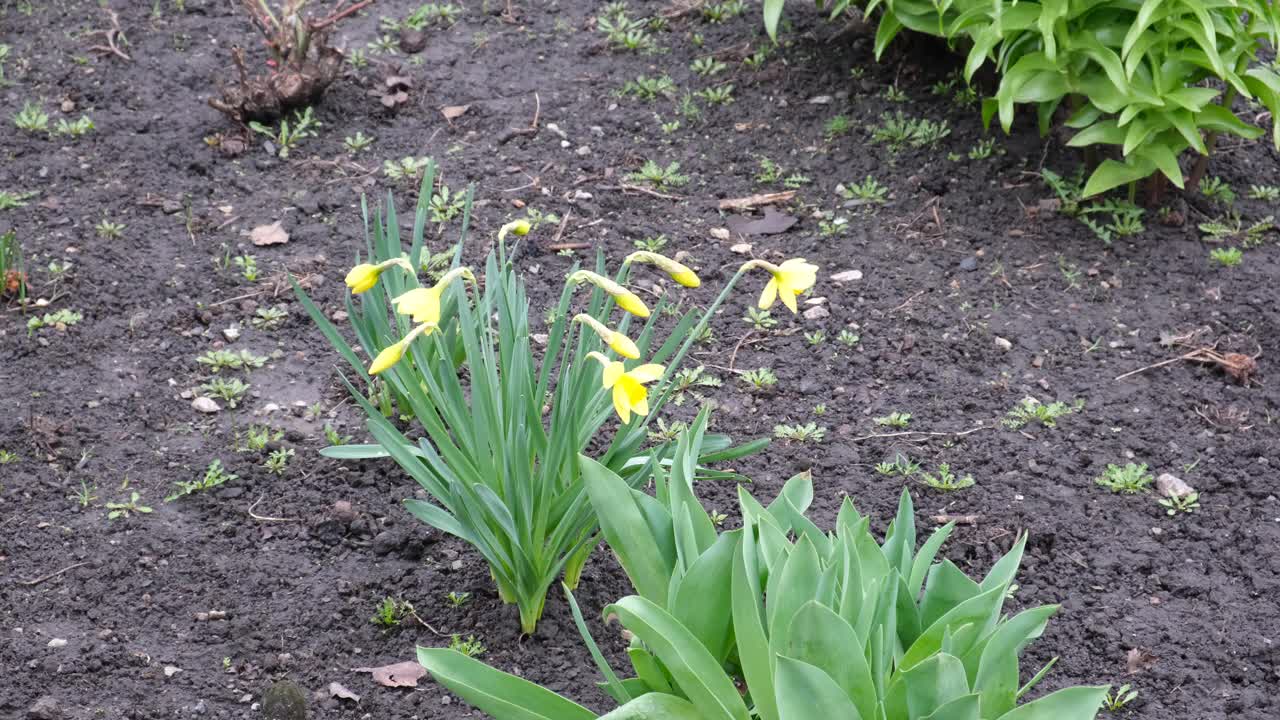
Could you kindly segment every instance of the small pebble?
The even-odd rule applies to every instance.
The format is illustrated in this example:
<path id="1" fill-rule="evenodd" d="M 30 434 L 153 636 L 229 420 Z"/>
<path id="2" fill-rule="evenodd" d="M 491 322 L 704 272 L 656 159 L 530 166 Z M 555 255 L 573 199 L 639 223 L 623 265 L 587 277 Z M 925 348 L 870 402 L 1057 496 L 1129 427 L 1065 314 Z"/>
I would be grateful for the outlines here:
<path id="1" fill-rule="evenodd" d="M 994 337 L 994 343 L 996 347 L 1003 351 L 1008 351 L 1012 349 L 1013 345 L 1011 341 L 1005 338 L 998 336 Z"/>
<path id="2" fill-rule="evenodd" d="M 191 404 L 192 408 L 200 413 L 210 414 L 219 412 L 221 408 L 214 400 L 208 397 L 202 396 L 194 399 Z"/>

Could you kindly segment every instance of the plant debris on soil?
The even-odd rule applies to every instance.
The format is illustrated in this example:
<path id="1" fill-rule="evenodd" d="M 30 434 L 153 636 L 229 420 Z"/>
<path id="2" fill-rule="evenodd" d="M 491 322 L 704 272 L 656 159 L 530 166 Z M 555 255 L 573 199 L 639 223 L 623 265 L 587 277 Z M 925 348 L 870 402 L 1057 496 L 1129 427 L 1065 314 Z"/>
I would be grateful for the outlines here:
<path id="1" fill-rule="evenodd" d="M 466 263 L 481 260 L 499 226 L 520 217 L 540 220 L 515 254 L 535 308 L 548 308 L 573 262 L 603 252 L 611 267 L 640 244 L 664 242 L 709 281 L 685 297 L 702 307 L 748 254 L 772 261 L 802 256 L 822 270 L 801 315 L 748 316 L 760 287 L 743 284 L 691 358 L 723 383 L 693 387 L 665 421 L 691 420 L 703 398 L 714 403 L 713 429 L 744 440 L 812 422 L 826 430 L 820 440 L 782 440 L 738 465 L 764 502 L 796 471 L 814 472 L 813 521 L 828 528 L 846 495 L 883 530 L 905 485 L 923 523 L 959 522 L 944 552 L 967 572 L 983 573 L 1026 530 L 1030 537 L 1012 606 L 1063 604 L 1025 666 L 1060 658 L 1039 692 L 1074 684 L 1130 683 L 1140 694 L 1119 717 L 1254 720 L 1280 717 L 1280 391 L 1271 362 L 1280 355 L 1279 259 L 1274 230 L 1234 268 L 1212 266 L 1196 225 L 1216 211 L 1192 192 L 1173 211 L 1197 222 L 1163 224 L 1149 211 L 1144 232 L 1103 243 L 1085 224 L 1046 208 L 1042 168 L 1068 176 L 1080 158 L 1024 120 L 1011 135 L 985 135 L 977 109 L 931 91 L 963 63 L 943 46 L 904 38 L 874 61 L 872 29 L 830 23 L 813 7 L 788 8 L 794 27 L 770 49 L 756 6 L 719 24 L 683 4 L 629 1 L 634 17 L 667 17 L 653 55 L 611 49 L 593 19 L 603 4 L 570 0 L 535 3 L 457 2 L 458 16 L 424 26 L 421 53 L 402 55 L 403 36 L 380 26 L 380 16 L 403 19 L 421 3 L 387 0 L 317 28 L 310 51 L 279 66 L 239 4 L 215 0 L 112 2 L 109 23 L 95 4 L 0 2 L 0 45 L 9 45 L 0 86 L 0 191 L 34 197 L 0 211 L 0 234 L 15 229 L 25 255 L 26 307 L 7 297 L 0 321 L 0 713 L 15 718 L 257 718 L 269 688 L 285 680 L 301 689 L 312 718 L 476 718 L 437 683 L 393 670 L 420 646 L 448 646 L 455 636 L 483 642 L 482 660 L 601 710 L 610 707 L 563 596 L 552 591 L 536 635 L 521 638 L 514 608 L 500 603 L 483 561 L 462 542 L 427 529 L 400 506 L 420 489 L 389 460 L 339 461 L 317 452 L 330 444 L 372 442 L 336 371 L 342 361 L 292 298 L 287 277 L 300 277 L 328 316 L 345 313 L 343 275 L 366 247 L 360 207 L 395 197 L 405 238 L 411 234 L 417 179 L 392 174 L 432 156 L 453 198 L 476 186 Z M 1208 172 L 1241 191 L 1234 210 L 1252 221 L 1274 212 L 1273 202 L 1243 197 L 1249 185 L 1280 185 L 1280 158 L 1266 139 L 1222 148 Z M 631 587 L 610 553 L 596 550 L 575 595 L 608 659 L 624 668 L 625 640 L 598 613 Z M 1199 493 L 1199 509 L 1170 516 L 1152 494 L 1111 494 L 1093 482 L 1108 465 L 1134 462 L 1183 479 Z M 307 105 L 320 125 L 285 158 L 235 127 Z M 898 109 L 951 127 L 935 147 L 888 149 L 871 128 Z M 11 118 L 32 101 L 57 120 L 90 115 L 95 129 L 78 136 L 17 130 Z M 1051 426 L 1000 424 L 1025 397 L 1083 405 Z M 876 471 L 900 462 L 932 473 L 944 462 L 975 484 L 945 493 L 910 474 Z M 649 101 L 616 93 L 634 78 L 668 76 L 679 90 Z M 461 230 L 456 215 L 427 225 L 430 253 L 446 253 Z M 704 484 L 698 495 L 722 513 L 737 507 L 733 485 Z M 644 185 L 631 177 L 650 160 L 687 181 Z M 835 190 L 872 177 L 886 192 L 852 203 Z M 411 605 L 391 626 L 370 622 L 386 599 Z M 759 393 L 738 374 L 768 367 L 778 382 Z M 1191 344 L 1175 363 L 1161 338 L 1185 336 Z M 872 418 L 909 413 L 907 428 L 880 428 Z M 785 169 L 776 180 L 760 181 L 762 156 Z M 705 77 L 690 66 L 711 56 L 726 67 Z M 729 85 L 729 101 L 707 102 L 701 91 Z M 178 482 L 204 487 L 167 503 Z M 969 155 L 988 136 L 1003 152 Z M 273 704 L 292 707 L 297 693 L 278 689 Z M 826 132 L 834 115 L 848 116 L 847 132 Z M 192 409 L 199 396 L 215 401 L 212 413 Z M 638 271 L 638 288 L 660 279 Z"/>

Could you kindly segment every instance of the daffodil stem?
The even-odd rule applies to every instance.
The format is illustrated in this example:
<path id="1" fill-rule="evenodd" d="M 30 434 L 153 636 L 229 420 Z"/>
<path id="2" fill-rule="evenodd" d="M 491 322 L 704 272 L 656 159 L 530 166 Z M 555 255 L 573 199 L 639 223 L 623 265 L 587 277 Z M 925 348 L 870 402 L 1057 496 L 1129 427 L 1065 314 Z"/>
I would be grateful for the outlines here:
<path id="1" fill-rule="evenodd" d="M 677 371 L 694 344 L 706 329 L 716 313 L 743 275 L 755 267 L 759 266 L 760 261 L 753 260 L 743 264 L 722 290 L 720 294 L 703 315 L 699 322 L 692 330 L 679 350 L 667 366 L 666 377 L 670 377 Z M 641 432 L 645 429 L 661 408 L 671 393 L 674 384 L 668 381 L 664 383 L 662 390 L 657 399 L 652 405 L 651 412 L 645 417 L 640 426 Z"/>

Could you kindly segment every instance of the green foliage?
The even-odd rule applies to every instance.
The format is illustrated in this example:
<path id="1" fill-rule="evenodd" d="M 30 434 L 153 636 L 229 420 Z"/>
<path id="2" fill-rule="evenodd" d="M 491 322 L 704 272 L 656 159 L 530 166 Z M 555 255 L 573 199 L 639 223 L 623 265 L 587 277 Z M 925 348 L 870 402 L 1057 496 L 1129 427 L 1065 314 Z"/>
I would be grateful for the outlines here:
<path id="1" fill-rule="evenodd" d="M 296 453 L 293 449 L 288 449 L 283 448 L 274 450 L 270 453 L 263 466 L 267 471 L 277 475 L 283 475 L 289 463 Z"/>
<path id="2" fill-rule="evenodd" d="M 281 118 L 278 128 L 274 129 L 256 121 L 251 121 L 247 124 L 253 130 L 268 137 L 276 145 L 278 157 L 287 159 L 291 151 L 295 149 L 303 139 L 317 135 L 316 129 L 322 124 L 314 118 L 312 107 L 308 107 L 302 110 L 293 112 L 292 124 L 288 118 Z"/>
<path id="3" fill-rule="evenodd" d="M 754 306 L 749 306 L 743 321 L 751 325 L 756 331 L 767 332 L 778 325 L 778 320 L 772 316 L 771 311 L 758 308 Z"/>
<path id="4" fill-rule="evenodd" d="M 476 639 L 474 635 L 469 635 L 464 641 L 459 634 L 453 634 L 450 639 L 449 650 L 454 651 L 471 658 L 477 657 L 485 653 L 487 649 L 481 642 Z"/>
<path id="5" fill-rule="evenodd" d="M 1016 0 L 961 0 L 943 3 L 923 3 L 912 0 L 871 0 L 864 11 L 868 16 L 880 11 L 873 49 L 878 58 L 903 29 L 939 36 L 966 53 L 962 75 L 967 84 L 984 65 L 992 65 L 999 79 L 996 94 L 981 103 L 984 123 L 996 118 L 1007 133 L 1011 129 L 1017 105 L 1033 105 L 1041 133 L 1047 135 L 1059 107 L 1067 108 L 1066 126 L 1075 132 L 1067 145 L 1114 151 L 1119 157 L 1103 159 L 1084 184 L 1083 195 L 1089 197 L 1161 173 L 1179 188 L 1185 185 L 1178 157 L 1189 149 L 1207 157 L 1218 135 L 1229 134 L 1253 141 L 1265 131 L 1239 118 L 1231 108 L 1236 97 L 1250 98 L 1265 107 L 1272 119 L 1274 142 L 1280 147 L 1280 75 L 1270 66 L 1258 62 L 1261 49 L 1280 45 L 1280 9 L 1265 0 L 1238 0 L 1218 3 L 1111 0 L 1029 3 Z M 784 1 L 765 0 L 763 17 L 766 30 L 775 37 Z M 835 18 L 851 6 L 846 0 L 837 0 L 830 8 Z"/>
<path id="6" fill-rule="evenodd" d="M 374 143 L 374 138 L 369 136 L 364 135 L 362 131 L 357 131 L 354 135 L 344 137 L 344 145 L 349 153 L 353 155 L 360 153 L 369 148 Z"/>
<path id="7" fill-rule="evenodd" d="M 264 356 L 259 356 L 246 349 L 242 349 L 237 352 L 219 349 L 207 351 L 196 359 L 197 363 L 207 366 L 211 372 L 217 373 L 225 369 L 240 370 L 248 370 L 262 367 L 266 363 L 268 358 Z"/>
<path id="8" fill-rule="evenodd" d="M 1174 516 L 1180 513 L 1191 513 L 1200 508 L 1199 497 L 1199 493 L 1194 491 L 1184 496 L 1174 496 L 1158 499 L 1157 503 L 1164 508 L 1168 516 Z"/>
<path id="9" fill-rule="evenodd" d="M 839 184 L 836 189 L 846 200 L 855 201 L 865 204 L 884 204 L 887 200 L 888 188 L 880 183 L 871 175 L 867 175 L 863 182 L 859 183 Z"/>
<path id="10" fill-rule="evenodd" d="M 896 153 L 908 147 L 915 148 L 932 147 L 950 134 L 950 129 L 946 120 L 935 122 L 928 119 L 908 117 L 899 109 L 891 114 L 886 112 L 880 116 L 880 124 L 870 128 L 873 141 L 887 145 L 892 153 Z"/>
<path id="11" fill-rule="evenodd" d="M 91 118 L 87 115 L 82 115 L 77 121 L 69 121 L 64 118 L 60 118 L 53 131 L 55 134 L 67 136 L 73 139 L 77 139 L 87 134 L 96 128 Z"/>
<path id="12" fill-rule="evenodd" d="M 805 424 L 786 425 L 782 424 L 774 426 L 774 437 L 798 442 L 822 442 L 826 435 L 828 429 L 824 426 L 819 426 L 813 422 Z"/>
<path id="13" fill-rule="evenodd" d="M 1228 248 L 1215 248 L 1210 251 L 1210 258 L 1215 262 L 1224 267 L 1236 267 L 1243 263 L 1243 253 L 1241 249 L 1236 247 L 1230 247 Z"/>
<path id="14" fill-rule="evenodd" d="M 1035 422 L 1045 427 L 1052 428 L 1056 426 L 1057 419 L 1083 409 L 1084 405 L 1083 401 L 1076 401 L 1072 406 L 1060 401 L 1045 404 L 1033 396 L 1027 396 L 1011 409 L 1002 422 L 1007 427 L 1011 429 L 1020 429 L 1026 425 Z"/>
<path id="15" fill-rule="evenodd" d="M 677 187 L 682 186 L 688 182 L 688 176 L 679 173 L 680 163 L 673 161 L 664 167 L 651 159 L 646 161 L 639 170 L 626 176 L 628 181 L 636 183 L 646 183 L 658 188 Z"/>
<path id="16" fill-rule="evenodd" d="M 973 486 L 975 482 L 972 476 L 968 474 L 957 477 L 951 470 L 949 464 L 941 462 L 937 467 L 936 473 L 921 473 L 921 480 L 929 486 L 935 489 L 945 491 L 952 491 L 967 488 Z"/>
<path id="17" fill-rule="evenodd" d="M 666 74 L 658 77 L 652 78 L 643 75 L 637 76 L 635 80 L 628 80 L 618 92 L 621 96 L 630 97 L 649 102 L 655 101 L 660 97 L 673 97 L 676 91 L 675 82 Z"/>
<path id="18" fill-rule="evenodd" d="M 215 459 L 207 467 L 205 474 L 201 477 L 193 481 L 175 481 L 175 490 L 165 498 L 165 502 L 170 502 L 194 493 L 206 491 L 220 486 L 226 483 L 237 479 L 238 475 L 224 471 L 221 460 Z"/>
<path id="19" fill-rule="evenodd" d="M 1127 683 L 1122 685 L 1114 691 L 1109 691 L 1105 697 L 1103 705 L 1108 711 L 1113 713 L 1122 709 L 1137 698 L 1139 694 L 1137 690 L 1131 688 L 1130 684 Z"/>
<path id="20" fill-rule="evenodd" d="M 1054 660 L 1022 684 L 1018 658 L 1025 646 L 1040 636 L 1058 606 L 1041 606 L 1006 614 L 1003 609 L 1026 545 L 1023 535 L 981 580 L 971 579 L 947 559 L 934 563 L 955 525 L 938 528 L 918 549 L 913 504 L 905 491 L 883 542 L 876 542 L 866 518 L 846 498 L 833 533 L 824 533 L 804 516 L 814 492 L 808 474 L 789 479 L 776 501 L 766 508 L 738 486 L 743 528 L 721 534 L 692 491 L 690 438 L 671 464 L 671 475 L 655 474 L 655 496 L 646 495 L 583 458 L 593 504 L 601 514 L 601 528 L 637 592 L 605 608 L 604 616 L 618 621 L 631 637 L 627 653 L 635 678 L 620 679 L 592 639 L 571 593 L 568 600 L 581 634 L 604 679 L 600 686 L 620 707 L 602 716 L 554 693 L 448 649 L 419 648 L 418 659 L 437 681 L 495 720 L 694 720 L 931 719 L 1092 720 L 1102 704 L 1108 687 L 1071 687 L 1017 704 L 1046 675 Z"/>
<path id="21" fill-rule="evenodd" d="M 52 327 L 60 331 L 77 324 L 83 319 L 83 315 L 76 311 L 64 308 L 54 312 L 29 318 L 27 326 L 29 336 L 38 330 L 47 327 Z"/>
<path id="22" fill-rule="evenodd" d="M 912 418 L 912 414 L 895 411 L 886 416 L 874 418 L 874 422 L 878 425 L 902 429 L 906 428 L 909 424 Z"/>
<path id="23" fill-rule="evenodd" d="M 224 400 L 230 408 L 235 408 L 251 385 L 234 378 L 213 377 L 208 383 L 202 385 L 200 389 L 206 395 Z"/>
<path id="24" fill-rule="evenodd" d="M 423 497 L 405 500 L 405 508 L 416 518 L 473 546 L 487 563 L 502 600 L 518 607 L 523 632 L 532 633 L 542 612 L 548 587 L 561 575 L 573 587 L 595 543 L 596 523 L 579 470 L 578 455 L 590 446 L 604 466 L 638 484 L 663 447 L 645 450 L 648 425 L 671 397 L 671 378 L 692 347 L 700 318 L 692 311 L 656 335 L 663 312 L 652 312 L 643 325 L 632 326 L 632 315 L 618 322 L 616 333 L 631 333 L 641 357 L 665 367 L 648 392 L 648 415 L 615 424 L 611 395 L 602 385 L 601 365 L 589 354 L 610 351 L 598 335 L 573 320 L 572 308 L 602 324 L 617 312 L 614 299 L 598 286 L 567 283 L 552 307 L 546 341 L 535 345 L 533 326 L 544 313 L 532 310 L 522 277 L 502 240 L 496 243 L 480 271 L 441 287 L 433 332 L 410 337 L 410 318 L 392 311 L 391 300 L 421 286 L 417 273 L 394 264 L 403 258 L 412 269 L 421 268 L 428 211 L 424 198 L 417 202 L 411 237 L 402 241 L 400 219 L 389 196 L 385 209 L 365 218 L 367 245 L 364 261 L 388 267 L 367 291 L 347 297 L 346 311 L 363 354 L 358 355 L 326 314 L 295 284 L 297 299 L 351 368 L 344 379 L 354 400 L 364 411 L 374 444 L 329 446 L 321 454 L 338 459 L 391 458 L 425 490 Z M 383 400 L 370 402 L 366 361 L 400 347 L 399 359 L 376 376 Z M 472 208 L 468 191 L 460 220 L 461 231 L 451 273 L 459 273 Z M 731 449 L 727 438 L 718 435 L 707 451 L 736 458 L 757 448 Z M 421 187 L 426 198 L 435 182 L 435 167 L 428 162 Z M 383 412 L 413 418 L 409 424 L 392 423 Z M 720 304 L 720 299 L 703 313 L 701 327 Z M 601 275 L 607 270 L 601 255 L 593 268 Z M 623 268 L 613 282 L 625 282 L 629 271 Z"/>
<path id="25" fill-rule="evenodd" d="M 1145 492 L 1153 481 L 1152 477 L 1148 472 L 1148 465 L 1128 463 L 1123 467 L 1112 464 L 1108 464 L 1106 469 L 1102 475 L 1095 479 L 1096 484 L 1108 489 L 1114 493 L 1135 494 Z"/>
<path id="26" fill-rule="evenodd" d="M 409 602 L 387 596 L 376 606 L 374 615 L 370 619 L 371 623 L 386 630 L 397 627 L 405 620 L 413 616 L 415 610 Z"/>
<path id="27" fill-rule="evenodd" d="M 766 391 L 771 389 L 777 384 L 777 378 L 774 372 L 768 368 L 760 368 L 744 372 L 741 375 L 742 380 L 747 383 L 756 391 Z"/>
<path id="28" fill-rule="evenodd" d="M 21 110 L 13 116 L 13 121 L 19 129 L 35 133 L 48 131 L 49 121 L 48 114 L 43 111 L 40 106 L 31 102 L 26 102 Z"/>
<path id="29" fill-rule="evenodd" d="M 115 502 L 108 502 L 104 505 L 108 511 L 107 519 L 128 518 L 132 513 L 145 514 L 151 514 L 154 508 L 141 504 L 141 495 L 136 491 L 131 491 L 130 497 L 127 501 Z"/>

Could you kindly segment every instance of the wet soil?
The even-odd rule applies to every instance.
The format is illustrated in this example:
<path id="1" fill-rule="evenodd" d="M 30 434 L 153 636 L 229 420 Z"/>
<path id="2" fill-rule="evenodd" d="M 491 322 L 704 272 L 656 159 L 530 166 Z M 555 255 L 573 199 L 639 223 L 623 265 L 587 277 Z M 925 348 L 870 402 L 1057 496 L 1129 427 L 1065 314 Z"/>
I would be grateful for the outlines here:
<path id="1" fill-rule="evenodd" d="M 0 231 L 15 229 L 24 247 L 38 309 L 0 309 L 0 448 L 14 457 L 0 472 L 0 716 L 73 718 L 255 717 L 265 687 L 287 677 L 311 694 L 312 718 L 463 718 L 475 713 L 427 679 L 416 688 L 384 689 L 353 669 L 411 659 L 414 647 L 472 635 L 488 649 L 483 659 L 601 709 L 608 708 L 563 599 L 553 593 L 536 636 L 520 638 L 514 610 L 500 605 L 481 560 L 463 544 L 425 529 L 398 506 L 417 489 L 391 462 L 340 462 L 319 457 L 326 425 L 361 442 L 368 437 L 334 370 L 339 360 L 286 290 L 284 272 L 304 277 L 328 313 L 342 308 L 342 275 L 362 243 L 361 196 L 412 206 L 413 190 L 381 173 L 383 160 L 434 156 L 453 191 L 476 183 L 474 261 L 499 225 L 533 210 L 569 219 L 539 226 L 519 259 L 540 309 L 573 261 L 547 245 L 579 242 L 617 262 L 638 240 L 662 234 L 700 270 L 705 286 L 683 297 L 704 306 L 745 257 L 806 257 L 824 269 L 805 318 L 774 308 L 776 326 L 758 331 L 742 320 L 758 286 L 748 280 L 693 357 L 724 384 L 701 392 L 719 405 L 713 427 L 741 438 L 772 434 L 776 425 L 813 422 L 827 431 L 818 444 L 782 440 L 739 466 L 766 500 L 796 471 L 815 473 L 814 520 L 827 527 L 844 496 L 885 520 L 905 483 L 926 527 L 938 515 L 969 516 L 944 551 L 965 569 L 980 574 L 1026 530 L 1031 538 L 1013 606 L 1061 602 L 1063 610 L 1028 653 L 1025 666 L 1060 657 L 1045 686 L 1130 682 L 1141 694 L 1119 717 L 1259 720 L 1280 715 L 1280 502 L 1276 498 L 1279 399 L 1269 361 L 1280 354 L 1275 233 L 1233 270 L 1213 265 L 1196 226 L 1223 211 L 1199 195 L 1175 200 L 1172 226 L 1147 213 L 1145 232 L 1105 245 L 1080 222 L 1053 212 L 1039 169 L 1070 175 L 1079 158 L 1023 121 L 989 158 L 967 157 L 984 134 L 976 109 L 930 90 L 959 64 L 940 47 L 908 42 L 874 63 L 868 29 L 827 24 L 807 7 L 788 8 L 795 27 L 756 71 L 741 59 L 766 44 L 755 12 L 715 25 L 691 13 L 654 32 L 661 54 L 610 51 L 586 2 L 496 3 L 465 2 L 456 25 L 429 29 L 421 61 L 367 51 L 371 64 L 336 83 L 314 113 L 323 125 L 282 161 L 253 136 L 244 154 L 229 158 L 205 139 L 233 129 L 205 102 L 230 75 L 229 47 L 258 43 L 230 2 L 114 4 L 133 60 L 91 52 L 107 23 L 94 2 L 0 3 L 0 42 L 12 48 L 0 93 L 0 190 L 33 193 L 26 206 L 0 211 Z M 1169 517 L 1151 494 L 1115 496 L 1093 483 L 1110 462 L 1177 474 L 1202 492 L 1198 511 Z M 205 416 L 190 399 L 211 376 L 196 356 L 220 347 L 269 357 L 265 367 L 236 375 L 252 386 L 241 406 Z M 1209 169 L 1234 187 L 1247 223 L 1275 212 L 1267 201 L 1242 199 L 1249 184 L 1280 184 L 1280 160 L 1268 145 L 1230 143 Z M 778 208 L 799 221 L 783 234 L 733 237 L 719 200 L 781 189 L 793 173 L 798 197 Z M 589 562 L 577 597 L 610 657 L 622 668 L 617 630 L 595 621 L 602 606 L 628 592 L 626 577 L 603 548 Z M 1116 376 L 1188 351 L 1159 342 L 1173 336 L 1259 357 L 1255 382 L 1241 386 L 1211 364 L 1176 362 L 1117 381 Z M 868 129 L 896 110 L 948 124 L 952 132 L 935 146 L 891 152 Z M 7 119 L 31 100 L 59 120 L 90 114 L 97 129 L 78 140 L 19 131 Z M 944 462 L 975 486 L 950 493 L 873 469 L 902 453 L 931 471 Z M 1024 396 L 1084 405 L 1051 428 L 1000 424 Z M 623 187 L 645 159 L 678 164 L 688 183 L 652 194 Z M 195 480 L 215 458 L 238 477 L 215 490 L 164 503 L 175 481 Z M 652 102 L 614 95 L 628 79 L 669 74 L 679 90 Z M 872 176 L 889 190 L 883 204 L 846 207 L 835 186 Z M 386 631 L 369 620 L 384 597 L 412 602 L 420 619 Z M 390 72 L 413 78 L 408 102 L 390 111 L 368 93 Z M 680 116 L 681 94 L 731 83 L 733 102 Z M 381 35 L 374 14 L 342 25 L 336 43 L 361 49 Z M 266 451 L 240 452 L 237 440 L 255 422 L 284 432 Z M 79 324 L 27 333 L 28 318 L 63 308 L 83 313 Z M 249 231 L 278 220 L 290 235 L 287 244 L 253 247 Z M 703 485 L 700 494 L 734 524 L 732 486 Z M 752 393 L 737 373 L 767 366 L 778 376 L 772 391 Z M 109 519 L 107 507 L 136 493 L 151 512 Z M 254 327 L 256 311 L 277 306 L 289 313 L 277 329 Z M 296 452 L 281 476 L 262 467 L 271 448 Z M 229 258 L 252 253 L 262 277 L 249 284 Z M 726 69 L 705 79 L 690 64 L 715 54 Z M 912 414 L 905 432 L 874 423 L 894 411 Z M 403 17 L 414 3 L 381 1 L 376 15 Z M 359 131 L 377 140 L 353 156 L 342 141 Z M 849 117 L 849 132 L 829 138 L 824 127 L 836 114 Z M 779 180 L 758 181 L 762 155 L 783 169 Z M 827 235 L 818 211 L 845 219 L 845 231 Z M 438 228 L 437 250 L 456 238 L 457 221 Z M 657 15 L 665 4 L 631 2 L 633 15 Z M 1152 659 L 1131 673 L 1125 657 L 1135 649 Z M 334 681 L 360 696 L 359 702 L 331 696 Z M 125 226 L 115 237 L 97 230 L 104 219 Z M 447 592 L 471 593 L 461 608 L 446 602 Z M 440 108 L 465 105 L 465 114 L 447 120 Z M 696 401 L 670 412 L 687 420 Z"/>

